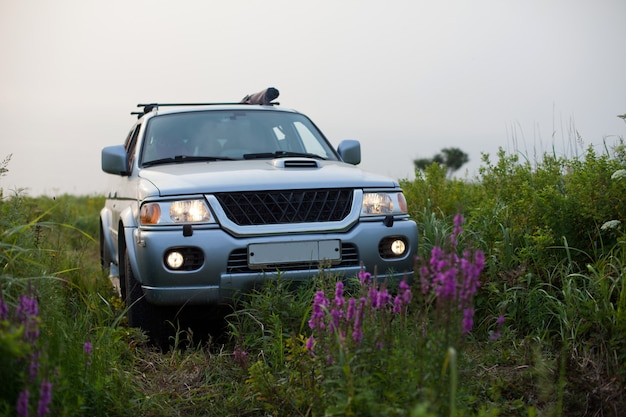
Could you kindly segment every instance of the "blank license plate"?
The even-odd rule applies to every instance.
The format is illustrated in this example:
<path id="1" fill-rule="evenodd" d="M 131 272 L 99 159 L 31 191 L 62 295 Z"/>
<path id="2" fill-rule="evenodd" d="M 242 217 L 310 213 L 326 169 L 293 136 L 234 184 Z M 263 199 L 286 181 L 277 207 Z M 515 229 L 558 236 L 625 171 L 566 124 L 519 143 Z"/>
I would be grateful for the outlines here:
<path id="1" fill-rule="evenodd" d="M 315 263 L 322 260 L 339 261 L 341 258 L 340 240 L 323 240 L 321 241 L 287 242 L 274 243 L 254 244 L 248 245 L 248 262 L 250 266 L 259 266 L 273 264 L 292 263 L 311 262 Z"/>

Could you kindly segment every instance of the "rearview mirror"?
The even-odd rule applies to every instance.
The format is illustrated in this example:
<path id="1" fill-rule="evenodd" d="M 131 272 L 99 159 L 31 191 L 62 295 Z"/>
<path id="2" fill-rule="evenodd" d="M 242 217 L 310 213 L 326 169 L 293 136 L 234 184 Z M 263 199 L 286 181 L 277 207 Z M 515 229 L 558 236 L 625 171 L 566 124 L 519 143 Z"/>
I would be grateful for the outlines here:
<path id="1" fill-rule="evenodd" d="M 102 169 L 104 172 L 116 175 L 128 175 L 128 168 L 127 155 L 123 145 L 104 147 L 102 150 L 101 159 Z"/>
<path id="2" fill-rule="evenodd" d="M 356 140 L 344 140 L 338 146 L 337 150 L 342 160 L 348 164 L 357 165 L 361 162 L 361 155 L 360 142 Z"/>

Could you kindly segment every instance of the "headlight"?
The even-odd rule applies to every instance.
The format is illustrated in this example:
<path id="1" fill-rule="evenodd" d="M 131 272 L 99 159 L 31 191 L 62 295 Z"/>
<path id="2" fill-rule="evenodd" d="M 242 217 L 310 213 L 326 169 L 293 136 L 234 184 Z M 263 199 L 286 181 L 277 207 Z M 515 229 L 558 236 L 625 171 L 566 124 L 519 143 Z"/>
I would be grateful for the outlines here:
<path id="1" fill-rule="evenodd" d="M 140 221 L 143 225 L 166 224 L 199 223 L 211 222 L 211 216 L 208 208 L 204 200 L 196 199 L 198 200 L 186 200 L 167 202 L 149 202 L 142 205 L 140 211 Z M 169 213 L 169 216 L 162 214 Z"/>
<path id="2" fill-rule="evenodd" d="M 169 212 L 171 220 L 175 223 L 189 223 L 206 222 L 210 220 L 210 215 L 204 201 L 200 200 L 188 200 L 184 201 L 178 201 L 171 203 Z"/>
<path id="3" fill-rule="evenodd" d="M 408 211 L 406 201 L 402 192 L 384 193 L 386 192 L 365 192 L 363 195 L 363 201 L 361 211 L 361 215 L 365 216 L 370 215 L 407 214 Z"/>

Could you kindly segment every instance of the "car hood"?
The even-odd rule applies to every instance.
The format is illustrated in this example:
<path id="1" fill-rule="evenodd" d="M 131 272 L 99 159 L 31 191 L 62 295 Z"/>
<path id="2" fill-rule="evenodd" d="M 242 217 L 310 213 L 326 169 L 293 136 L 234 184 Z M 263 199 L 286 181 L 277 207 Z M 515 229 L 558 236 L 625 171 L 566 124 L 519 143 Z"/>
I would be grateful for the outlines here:
<path id="1" fill-rule="evenodd" d="M 204 194 L 222 192 L 261 190 L 323 188 L 393 188 L 399 186 L 397 182 L 387 177 L 365 172 L 358 167 L 341 162 L 296 158 L 281 158 L 270 160 L 226 161 L 172 163 L 141 169 L 139 176 L 150 182 L 158 189 L 161 196 L 188 194 Z M 302 167 L 302 165 L 313 165 L 310 167 Z"/>

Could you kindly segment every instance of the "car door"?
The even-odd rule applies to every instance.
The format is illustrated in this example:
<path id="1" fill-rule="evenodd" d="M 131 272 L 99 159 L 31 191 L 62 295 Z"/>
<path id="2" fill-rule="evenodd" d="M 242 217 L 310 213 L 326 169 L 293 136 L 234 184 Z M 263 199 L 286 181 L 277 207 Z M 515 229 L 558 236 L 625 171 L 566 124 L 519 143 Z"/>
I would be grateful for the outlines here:
<path id="1" fill-rule="evenodd" d="M 111 217 L 108 226 L 109 235 L 111 238 L 111 250 L 113 255 L 113 259 L 119 260 L 119 255 L 118 250 L 119 244 L 118 227 L 122 213 L 134 200 L 136 204 L 136 186 L 131 185 L 137 183 L 135 163 L 137 146 L 140 130 L 141 132 L 141 124 L 137 123 L 130 131 L 124 143 L 124 147 L 127 155 L 127 171 L 126 175 L 113 176 L 112 183 L 107 194 L 107 198 L 105 207 Z"/>

